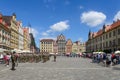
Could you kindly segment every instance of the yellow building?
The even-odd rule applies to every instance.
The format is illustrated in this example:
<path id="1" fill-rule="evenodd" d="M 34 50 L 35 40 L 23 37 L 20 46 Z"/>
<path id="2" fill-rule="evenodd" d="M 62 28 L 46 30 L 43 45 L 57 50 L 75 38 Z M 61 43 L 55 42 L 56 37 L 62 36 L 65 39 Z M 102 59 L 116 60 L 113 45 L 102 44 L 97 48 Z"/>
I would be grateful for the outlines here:
<path id="1" fill-rule="evenodd" d="M 87 42 L 86 43 L 86 50 L 89 52 L 98 51 L 113 52 L 117 50 L 120 50 L 120 20 L 117 20 L 117 21 L 113 23 L 110 25 L 103 25 L 103 28 L 101 29 L 97 32 L 89 32 L 88 38 L 89 38 Z"/>
<path id="2" fill-rule="evenodd" d="M 74 53 L 78 53 L 79 51 L 78 46 L 79 48 L 79 41 L 75 41 L 77 42 L 73 42 L 72 49 L 73 54 Z"/>
<path id="3" fill-rule="evenodd" d="M 86 46 L 84 42 L 80 42 L 79 48 L 77 49 L 79 49 L 79 53 L 87 52 L 86 51 Z"/>
<path id="4" fill-rule="evenodd" d="M 41 40 L 40 41 L 40 50 L 41 54 L 42 52 L 53 53 L 53 46 L 54 40 L 52 39 L 43 39 Z"/>
<path id="5" fill-rule="evenodd" d="M 85 43 L 78 41 L 77 41 L 73 43 L 72 48 L 72 52 L 75 53 L 81 53 L 86 51 L 85 47 Z"/>
<path id="6" fill-rule="evenodd" d="M 7 23 L 10 28 L 10 32 L 11 36 L 10 41 L 11 45 L 11 49 L 18 49 L 18 48 L 19 43 L 18 45 L 19 40 L 18 42 L 19 38 L 19 34 L 18 36 L 19 32 L 18 34 L 18 28 L 16 19 L 16 15 L 14 14 L 11 16 L 3 16 L 3 20 Z"/>

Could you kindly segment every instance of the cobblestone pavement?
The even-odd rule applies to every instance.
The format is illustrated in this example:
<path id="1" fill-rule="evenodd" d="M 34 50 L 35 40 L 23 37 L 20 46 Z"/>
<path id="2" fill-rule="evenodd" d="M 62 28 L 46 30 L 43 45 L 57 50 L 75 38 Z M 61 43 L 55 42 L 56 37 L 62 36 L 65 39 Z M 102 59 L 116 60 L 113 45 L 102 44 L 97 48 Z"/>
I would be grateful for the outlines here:
<path id="1" fill-rule="evenodd" d="M 12 71 L 8 69 L 11 67 L 4 67 L 4 66 L 0 64 L 0 80 L 120 80 L 120 67 L 119 65 L 114 67 L 107 68 L 100 65 L 100 64 L 93 63 L 92 64 L 90 59 L 78 58 L 71 58 L 61 57 L 57 57 L 57 61 L 55 62 L 53 62 L 53 57 L 51 57 L 51 60 L 45 63 L 39 62 L 41 63 L 20 63 L 18 67 L 17 67 L 15 71 Z"/>

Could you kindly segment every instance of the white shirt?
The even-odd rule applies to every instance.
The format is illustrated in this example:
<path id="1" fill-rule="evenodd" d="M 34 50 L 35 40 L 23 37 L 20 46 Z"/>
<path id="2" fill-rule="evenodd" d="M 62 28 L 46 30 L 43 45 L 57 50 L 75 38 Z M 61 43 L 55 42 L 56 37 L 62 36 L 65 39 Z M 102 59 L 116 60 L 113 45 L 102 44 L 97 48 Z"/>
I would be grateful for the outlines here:
<path id="1" fill-rule="evenodd" d="M 0 54 L 0 59 L 4 58 L 3 57 L 3 54 Z"/>

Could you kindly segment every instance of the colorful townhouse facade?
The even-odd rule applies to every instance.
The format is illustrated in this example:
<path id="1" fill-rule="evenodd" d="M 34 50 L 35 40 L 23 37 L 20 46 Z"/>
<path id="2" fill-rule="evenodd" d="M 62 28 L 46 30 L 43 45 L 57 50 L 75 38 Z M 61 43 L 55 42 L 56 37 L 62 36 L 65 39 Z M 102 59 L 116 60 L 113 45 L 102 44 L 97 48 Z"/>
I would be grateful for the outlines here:
<path id="1" fill-rule="evenodd" d="M 44 54 L 45 53 L 53 53 L 53 48 L 54 40 L 52 39 L 43 39 L 41 40 L 40 41 L 40 52 Z"/>
<path id="2" fill-rule="evenodd" d="M 58 41 L 54 40 L 53 45 L 53 53 L 57 54 L 58 52 L 58 47 L 57 42 Z"/>
<path id="3" fill-rule="evenodd" d="M 58 54 L 60 54 L 61 55 L 66 53 L 65 49 L 67 48 L 65 48 L 66 44 L 66 39 L 64 35 L 63 34 L 59 34 L 61 35 L 57 36 L 57 40 L 58 50 Z"/>
<path id="4" fill-rule="evenodd" d="M 72 47 L 73 43 L 72 43 L 71 39 L 68 39 L 66 42 L 66 53 L 69 54 L 67 53 L 72 53 Z"/>
<path id="5" fill-rule="evenodd" d="M 23 42 L 24 40 L 23 45 L 24 50 L 30 50 L 30 39 L 29 32 L 29 28 L 25 27 L 23 29 L 23 33 L 24 37 L 23 35 L 24 39 Z"/>
<path id="6" fill-rule="evenodd" d="M 50 39 L 41 39 L 40 42 L 40 52 L 42 53 L 46 53 L 44 52 L 49 53 L 57 53 L 59 55 L 64 55 L 70 53 L 68 54 L 73 53 L 82 53 L 86 51 L 85 43 L 79 41 L 73 42 L 71 41 L 73 40 L 69 39 L 66 41 L 65 36 L 62 34 L 59 35 L 59 37 L 58 35 L 56 40 Z"/>
<path id="7" fill-rule="evenodd" d="M 8 25 L 3 19 L 3 17 L 1 13 L 0 16 L 0 48 L 3 49 L 10 50 L 11 49 L 10 42 L 10 29 Z"/>
<path id="8" fill-rule="evenodd" d="M 16 14 L 14 13 L 10 16 L 8 16 L 0 14 L 0 47 L 1 49 L 12 50 L 30 50 L 30 39 L 29 32 L 29 28 L 25 28 L 22 26 L 22 22 L 21 21 L 17 21 L 16 18 Z"/>
<path id="9" fill-rule="evenodd" d="M 23 44 L 24 46 L 24 40 L 23 31 L 22 22 L 19 21 L 18 23 L 19 31 L 19 45 L 18 49 L 20 50 L 24 50 Z"/>
<path id="10" fill-rule="evenodd" d="M 103 28 L 101 29 L 97 32 L 93 32 L 89 31 L 87 43 L 86 41 L 86 51 L 89 52 L 101 51 L 108 52 L 108 53 L 113 52 L 117 50 L 120 50 L 120 20 L 116 20 L 118 21 L 114 21 L 111 25 L 103 25 Z"/>

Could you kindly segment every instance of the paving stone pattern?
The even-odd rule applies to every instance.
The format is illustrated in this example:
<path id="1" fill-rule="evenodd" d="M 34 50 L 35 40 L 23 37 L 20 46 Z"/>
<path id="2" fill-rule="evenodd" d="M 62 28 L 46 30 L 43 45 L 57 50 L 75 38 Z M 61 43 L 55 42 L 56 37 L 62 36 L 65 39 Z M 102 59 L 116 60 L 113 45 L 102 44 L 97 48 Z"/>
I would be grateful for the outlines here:
<path id="1" fill-rule="evenodd" d="M 113 67 L 107 68 L 100 65 L 102 64 L 91 63 L 91 59 L 77 58 L 58 57 L 56 62 L 53 61 L 53 57 L 51 57 L 50 61 L 49 61 L 45 63 L 40 62 L 38 63 L 20 63 L 18 67 L 17 67 L 15 71 L 11 71 L 10 68 L 11 67 L 3 67 L 5 66 L 0 64 L 0 80 L 120 80 L 120 65 L 118 65 Z"/>

